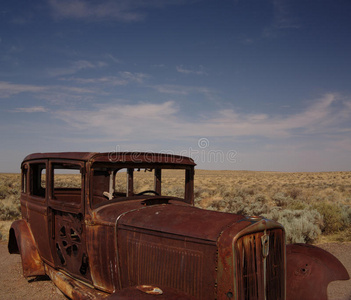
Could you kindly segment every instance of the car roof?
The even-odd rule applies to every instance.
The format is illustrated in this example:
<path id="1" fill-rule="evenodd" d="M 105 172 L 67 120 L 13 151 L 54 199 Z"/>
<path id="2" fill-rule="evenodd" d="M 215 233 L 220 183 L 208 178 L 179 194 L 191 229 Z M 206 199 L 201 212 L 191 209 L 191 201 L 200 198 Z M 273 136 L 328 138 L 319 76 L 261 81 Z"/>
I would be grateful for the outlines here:
<path id="1" fill-rule="evenodd" d="M 177 164 L 194 166 L 196 165 L 193 159 L 185 156 L 171 154 L 148 152 L 106 152 L 102 153 L 98 152 L 49 152 L 45 153 L 34 153 L 29 155 L 24 158 L 23 162 L 46 159 L 53 159 L 76 160 L 88 162 L 117 163 L 159 163 L 172 164 L 179 165 Z"/>

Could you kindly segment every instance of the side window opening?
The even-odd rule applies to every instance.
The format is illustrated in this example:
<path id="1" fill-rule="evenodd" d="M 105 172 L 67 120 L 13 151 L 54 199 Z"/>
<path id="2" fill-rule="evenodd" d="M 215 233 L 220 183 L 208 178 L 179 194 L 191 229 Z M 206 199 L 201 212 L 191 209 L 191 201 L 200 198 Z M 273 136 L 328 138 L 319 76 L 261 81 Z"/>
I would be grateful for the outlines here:
<path id="1" fill-rule="evenodd" d="M 81 172 L 81 166 L 79 165 L 64 163 L 52 163 L 52 171 L 53 181 L 52 179 L 53 187 L 53 198 L 55 201 L 59 201 L 76 206 L 81 204 L 81 196 L 82 190 L 83 180 Z"/>
<path id="2" fill-rule="evenodd" d="M 27 193 L 27 179 L 28 167 L 27 165 L 23 165 L 22 170 L 21 187 L 22 194 L 23 193 Z"/>
<path id="3" fill-rule="evenodd" d="M 167 170 L 162 170 L 162 195 L 165 196 L 172 196 L 182 198 L 186 197 L 185 196 L 185 184 L 186 170 L 182 169 L 165 169 Z"/>
<path id="4" fill-rule="evenodd" d="M 31 181 L 30 179 L 31 185 L 30 194 L 34 196 L 45 197 L 46 187 L 46 167 L 45 163 L 40 163 L 38 164 L 32 164 L 30 169 L 31 171 Z"/>

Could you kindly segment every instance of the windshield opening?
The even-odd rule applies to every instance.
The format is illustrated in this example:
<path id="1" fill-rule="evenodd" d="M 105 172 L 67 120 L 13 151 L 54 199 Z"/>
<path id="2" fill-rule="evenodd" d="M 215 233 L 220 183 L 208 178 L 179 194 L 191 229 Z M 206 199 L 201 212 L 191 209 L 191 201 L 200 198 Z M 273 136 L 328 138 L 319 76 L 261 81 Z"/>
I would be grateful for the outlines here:
<path id="1" fill-rule="evenodd" d="M 186 166 L 169 167 L 163 166 L 151 166 L 145 165 L 137 168 L 129 166 L 119 167 L 103 166 L 105 165 L 97 166 L 92 169 L 92 208 L 103 203 L 107 203 L 112 200 L 127 200 L 128 197 L 132 197 L 145 196 L 165 196 L 181 198 L 186 202 L 191 203 L 192 195 L 188 192 L 192 190 L 191 185 L 193 184 L 190 176 L 193 172 L 193 168 Z"/>

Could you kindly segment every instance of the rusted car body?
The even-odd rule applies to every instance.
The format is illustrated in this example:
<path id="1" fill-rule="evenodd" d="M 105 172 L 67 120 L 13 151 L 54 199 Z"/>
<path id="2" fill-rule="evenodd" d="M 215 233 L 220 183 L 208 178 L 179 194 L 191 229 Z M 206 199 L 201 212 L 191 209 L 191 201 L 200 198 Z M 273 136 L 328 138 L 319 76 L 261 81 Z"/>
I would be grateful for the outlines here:
<path id="1" fill-rule="evenodd" d="M 21 203 L 22 219 L 14 222 L 10 230 L 8 246 L 10 253 L 21 253 L 24 276 L 48 275 L 67 296 L 73 299 L 227 299 L 327 299 L 326 289 L 329 282 L 335 280 L 346 280 L 350 277 L 342 264 L 330 254 L 316 247 L 301 245 L 286 245 L 284 228 L 280 224 L 257 216 L 253 217 L 205 210 L 194 207 L 194 161 L 188 157 L 153 153 L 94 153 L 73 152 L 69 153 L 38 153 L 27 156 L 22 163 L 22 186 Z M 63 173 L 74 173 L 75 183 L 66 187 L 59 183 Z M 177 172 L 182 180 L 175 182 L 169 172 Z M 177 190 L 168 188 L 178 183 Z M 147 175 L 145 180 L 138 177 L 143 174 Z"/>

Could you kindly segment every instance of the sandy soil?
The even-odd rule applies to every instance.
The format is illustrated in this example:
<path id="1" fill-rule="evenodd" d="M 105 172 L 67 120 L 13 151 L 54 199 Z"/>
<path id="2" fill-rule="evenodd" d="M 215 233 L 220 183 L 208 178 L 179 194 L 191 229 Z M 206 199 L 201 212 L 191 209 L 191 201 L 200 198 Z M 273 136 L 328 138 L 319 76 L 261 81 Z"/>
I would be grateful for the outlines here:
<path id="1" fill-rule="evenodd" d="M 6 241 L 0 241 L 0 258 L 1 256 L 0 265 L 0 299 L 5 300 L 18 299 L 31 299 L 35 300 L 50 299 L 56 300 L 63 299 L 67 299 L 55 286 L 47 277 L 41 277 L 36 280 L 28 280 L 23 277 L 22 272 L 22 268 L 20 255 L 11 255 L 8 253 Z"/>
<path id="2" fill-rule="evenodd" d="M 315 245 L 331 253 L 339 259 L 343 264 L 346 268 L 351 277 L 351 241 L 346 243 L 330 243 Z M 351 300 L 351 280 L 346 281 L 336 281 L 329 284 L 328 289 L 328 293 L 329 299 L 342 300 Z"/>
<path id="3" fill-rule="evenodd" d="M 34 280 L 33 279 L 28 281 L 23 277 L 20 255 L 11 255 L 8 253 L 6 241 L 0 241 L 0 271 L 0 299 L 4 300 L 25 299 L 31 299 L 36 300 L 49 299 L 58 300 L 67 299 L 55 286 L 48 278 L 44 277 Z M 332 243 L 317 245 L 320 247 L 330 252 L 338 258 L 345 266 L 351 275 L 351 242 L 349 243 Z M 329 299 L 336 300 L 351 300 L 351 280 L 347 281 L 332 282 L 328 289 Z"/>

